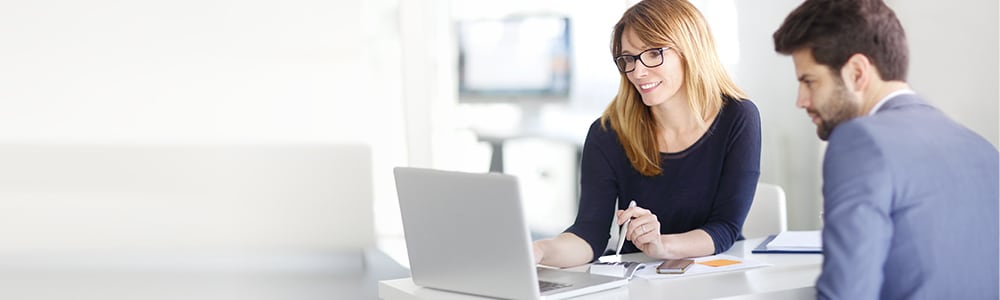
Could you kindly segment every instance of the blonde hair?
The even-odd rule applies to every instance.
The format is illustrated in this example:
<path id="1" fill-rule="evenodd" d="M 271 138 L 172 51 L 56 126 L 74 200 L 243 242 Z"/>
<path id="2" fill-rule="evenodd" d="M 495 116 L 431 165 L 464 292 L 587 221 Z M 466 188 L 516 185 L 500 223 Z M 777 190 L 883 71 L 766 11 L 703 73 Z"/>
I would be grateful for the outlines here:
<path id="1" fill-rule="evenodd" d="M 685 0 L 644 0 L 629 8 L 614 27 L 611 45 L 612 57 L 622 55 L 622 38 L 626 29 L 634 31 L 641 41 L 651 46 L 672 47 L 680 57 L 684 70 L 684 89 L 688 92 L 690 109 L 705 121 L 722 108 L 724 95 L 736 99 L 747 98 L 728 75 L 717 54 L 714 40 L 705 19 L 696 8 Z M 600 118 L 603 126 L 609 123 L 616 132 L 633 167 L 643 175 L 652 176 L 662 174 L 660 154 L 657 144 L 656 125 L 649 107 L 644 105 L 638 92 L 625 73 L 621 73 L 619 91 Z"/>

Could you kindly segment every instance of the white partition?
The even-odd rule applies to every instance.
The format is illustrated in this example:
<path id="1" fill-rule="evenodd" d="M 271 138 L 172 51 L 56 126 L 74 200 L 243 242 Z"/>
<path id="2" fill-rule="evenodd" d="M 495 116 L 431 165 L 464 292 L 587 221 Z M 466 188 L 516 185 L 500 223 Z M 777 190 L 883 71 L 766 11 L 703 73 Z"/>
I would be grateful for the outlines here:
<path id="1" fill-rule="evenodd" d="M 310 255 L 360 250 L 374 245 L 371 155 L 368 146 L 345 145 L 126 145 L 0 144 L 0 241 L 0 257 L 38 256 L 71 257 L 82 255 L 126 255 L 277 254 Z"/>

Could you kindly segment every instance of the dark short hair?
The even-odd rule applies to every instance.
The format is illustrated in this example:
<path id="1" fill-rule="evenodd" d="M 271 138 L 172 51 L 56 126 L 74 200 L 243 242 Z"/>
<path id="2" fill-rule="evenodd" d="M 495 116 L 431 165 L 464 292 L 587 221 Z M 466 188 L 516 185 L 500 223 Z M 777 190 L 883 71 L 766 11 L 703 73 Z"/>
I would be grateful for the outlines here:
<path id="1" fill-rule="evenodd" d="M 883 80 L 906 81 L 908 65 L 908 49 L 904 31 L 894 12 L 882 0 L 807 0 L 792 12 L 773 35 L 776 52 L 787 55 L 801 49 L 811 49 L 813 56 L 817 63 L 828 66 L 833 70 L 840 70 L 851 56 L 857 53 L 863 54 L 875 65 Z"/>

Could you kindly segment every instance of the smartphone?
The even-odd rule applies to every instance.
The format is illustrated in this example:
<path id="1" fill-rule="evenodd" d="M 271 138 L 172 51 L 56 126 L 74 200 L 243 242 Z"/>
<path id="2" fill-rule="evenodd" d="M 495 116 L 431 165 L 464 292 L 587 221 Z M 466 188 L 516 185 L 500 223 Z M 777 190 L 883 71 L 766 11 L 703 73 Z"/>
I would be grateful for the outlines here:
<path id="1" fill-rule="evenodd" d="M 689 259 L 679 259 L 677 260 L 666 260 L 656 268 L 656 272 L 660 274 L 683 274 L 687 269 L 690 266 L 695 262 Z"/>

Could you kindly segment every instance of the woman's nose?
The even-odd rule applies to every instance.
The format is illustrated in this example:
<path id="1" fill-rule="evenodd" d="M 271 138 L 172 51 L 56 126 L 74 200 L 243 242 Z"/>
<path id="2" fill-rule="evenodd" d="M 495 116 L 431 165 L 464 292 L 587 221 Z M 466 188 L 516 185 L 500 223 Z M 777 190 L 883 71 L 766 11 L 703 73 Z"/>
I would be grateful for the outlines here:
<path id="1" fill-rule="evenodd" d="M 632 73 L 634 74 L 632 75 L 638 78 L 638 77 L 642 77 L 646 76 L 648 72 L 648 68 L 640 62 L 636 62 L 635 68 Z"/>

